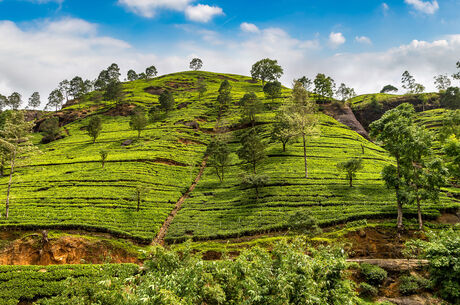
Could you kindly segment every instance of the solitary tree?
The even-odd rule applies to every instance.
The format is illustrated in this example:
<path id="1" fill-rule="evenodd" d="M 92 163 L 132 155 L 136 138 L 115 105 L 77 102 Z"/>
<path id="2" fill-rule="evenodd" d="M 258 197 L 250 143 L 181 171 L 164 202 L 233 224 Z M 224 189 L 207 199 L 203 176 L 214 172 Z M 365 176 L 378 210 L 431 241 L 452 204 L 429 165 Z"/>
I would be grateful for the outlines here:
<path id="1" fill-rule="evenodd" d="M 307 139 L 311 136 L 319 135 L 320 131 L 318 124 L 319 120 L 317 112 L 317 107 L 316 103 L 308 98 L 308 94 L 303 86 L 296 82 L 292 94 L 292 99 L 293 105 L 290 106 L 287 116 L 292 134 L 296 137 L 301 137 L 303 141 L 305 172 L 305 178 L 308 178 L 308 171 L 306 147 L 307 143 Z"/>
<path id="2" fill-rule="evenodd" d="M 42 139 L 42 143 L 48 143 L 54 141 L 60 136 L 61 130 L 59 126 L 59 119 L 56 117 L 49 117 L 44 121 L 40 124 L 39 129 L 42 133 L 43 137 Z"/>
<path id="3" fill-rule="evenodd" d="M 140 137 L 142 132 L 148 124 L 148 120 L 145 113 L 143 109 L 139 108 L 137 108 L 131 116 L 129 124 L 130 128 L 137 131 L 138 133 L 138 140 Z"/>
<path id="4" fill-rule="evenodd" d="M 416 83 L 414 86 L 413 93 L 416 94 L 420 94 L 424 92 L 426 88 L 422 84 Z"/>
<path id="5" fill-rule="evenodd" d="M 64 100 L 64 97 L 60 89 L 54 89 L 50 94 L 48 98 L 48 102 L 46 106 L 46 108 L 50 107 L 54 107 L 57 112 L 62 106 L 62 104 Z"/>
<path id="6" fill-rule="evenodd" d="M 67 102 L 69 101 L 70 89 L 70 82 L 66 79 L 62 81 L 61 81 L 58 86 L 58 89 L 61 91 L 62 95 L 66 101 Z"/>
<path id="7" fill-rule="evenodd" d="M 140 210 L 141 202 L 142 202 L 144 197 L 149 193 L 150 189 L 142 185 L 137 185 L 135 188 L 135 196 L 137 203 L 136 211 L 139 212 Z"/>
<path id="8" fill-rule="evenodd" d="M 344 83 L 341 83 L 341 84 L 338 89 L 337 88 L 336 94 L 341 101 L 344 102 L 347 100 L 356 96 L 356 94 L 353 88 L 351 88 L 347 87 Z"/>
<path id="9" fill-rule="evenodd" d="M 343 162 L 338 163 L 337 166 L 338 169 L 346 173 L 346 179 L 349 180 L 349 186 L 353 188 L 353 180 L 356 176 L 356 172 L 362 169 L 363 167 L 363 163 L 361 158 L 351 158 Z"/>
<path id="10" fill-rule="evenodd" d="M 207 91 L 207 86 L 204 79 L 202 78 L 198 78 L 196 84 L 199 95 L 199 100 L 201 101 L 204 95 Z"/>
<path id="11" fill-rule="evenodd" d="M 267 98 L 271 98 L 273 102 L 273 100 L 281 95 L 282 86 L 280 82 L 276 81 L 272 82 L 268 82 L 264 85 L 263 90 Z"/>
<path id="12" fill-rule="evenodd" d="M 447 74 L 444 75 L 440 74 L 442 75 L 435 76 L 434 79 L 434 83 L 436 88 L 441 92 L 447 90 L 451 85 L 451 81 Z"/>
<path id="13" fill-rule="evenodd" d="M 307 92 L 311 91 L 313 83 L 313 81 L 305 76 L 302 76 L 302 77 L 296 80 L 294 80 L 294 83 L 297 82 L 301 83 Z"/>
<path id="14" fill-rule="evenodd" d="M 237 152 L 239 158 L 248 169 L 252 169 L 252 173 L 256 174 L 256 169 L 258 164 L 266 158 L 265 149 L 265 145 L 260 137 L 255 127 L 243 133 L 240 139 L 241 146 Z"/>
<path id="15" fill-rule="evenodd" d="M 89 136 L 93 139 L 93 145 L 96 141 L 96 140 L 100 134 L 100 133 L 102 129 L 102 119 L 98 116 L 92 116 L 89 121 L 87 128 L 87 132 Z"/>
<path id="16" fill-rule="evenodd" d="M 284 153 L 286 150 L 286 146 L 290 140 L 294 137 L 293 131 L 291 129 L 289 117 L 289 107 L 283 105 L 278 111 L 276 115 L 275 120 L 271 134 L 271 139 L 274 141 L 278 141 L 282 143 Z"/>
<path id="17" fill-rule="evenodd" d="M 157 76 L 158 72 L 155 66 L 153 65 L 149 67 L 147 67 L 145 72 L 146 78 L 150 78 L 155 77 Z"/>
<path id="18" fill-rule="evenodd" d="M 228 108 L 230 104 L 231 100 L 231 93 L 232 87 L 228 80 L 224 80 L 221 84 L 219 89 L 218 92 L 217 100 L 218 118 L 221 118 L 223 114 Z"/>
<path id="19" fill-rule="evenodd" d="M 140 78 L 139 77 L 138 75 L 134 70 L 130 69 L 127 73 L 127 77 L 128 81 L 134 81 Z"/>
<path id="20" fill-rule="evenodd" d="M 404 153 L 407 152 L 407 145 L 411 138 L 411 128 L 415 114 L 413 106 L 407 103 L 404 103 L 395 108 L 388 111 L 378 120 L 374 122 L 370 125 L 370 135 L 386 149 L 396 160 L 396 167 L 392 165 L 388 165 L 383 169 L 382 174 L 384 180 L 387 186 L 394 189 L 396 194 L 397 206 L 398 213 L 397 220 L 397 225 L 398 229 L 402 229 L 403 211 L 403 204 L 408 200 L 404 197 L 403 186 L 404 188 L 403 164 L 405 157 Z"/>
<path id="21" fill-rule="evenodd" d="M 418 83 L 416 83 L 414 77 L 407 71 L 405 71 L 402 75 L 402 80 L 401 78 L 402 83 L 402 87 L 408 91 L 408 93 L 418 94 L 423 92 L 426 88 L 424 86 Z"/>
<path id="22" fill-rule="evenodd" d="M 453 109 L 460 109 L 460 88 L 456 87 L 450 87 L 442 94 L 440 102 L 441 106 L 446 108 Z"/>
<path id="23" fill-rule="evenodd" d="M 104 168 L 106 160 L 107 160 L 108 155 L 108 151 L 106 150 L 100 150 L 99 153 L 101 160 L 101 164 L 103 169 Z"/>
<path id="24" fill-rule="evenodd" d="M 459 72 L 453 74 L 452 77 L 457 80 L 460 80 L 460 71 L 458 71 Z M 459 60 L 456 64 L 457 69 L 459 69 L 460 70 L 460 62 Z"/>
<path id="25" fill-rule="evenodd" d="M 118 104 L 122 99 L 123 94 L 123 90 L 122 85 L 120 81 L 114 79 L 109 82 L 106 87 L 104 95 L 104 99 L 109 101 L 110 100 L 114 101 Z"/>
<path id="26" fill-rule="evenodd" d="M 389 85 L 384 86 L 380 92 L 381 93 L 397 92 L 398 90 L 399 89 L 394 86 L 389 84 Z"/>
<path id="27" fill-rule="evenodd" d="M 35 109 L 39 107 L 41 103 L 40 99 L 40 95 L 39 92 L 34 92 L 29 99 L 28 103 L 28 107 L 32 109 Z"/>
<path id="28" fill-rule="evenodd" d="M 269 181 L 269 180 L 268 176 L 260 174 L 253 173 L 249 173 L 247 174 L 243 174 L 242 179 L 242 185 L 247 187 L 254 188 L 256 193 L 256 200 L 260 199 L 259 198 L 259 192 L 260 188 L 264 187 Z"/>
<path id="29" fill-rule="evenodd" d="M 203 65 L 203 64 L 202 60 L 198 58 L 195 58 L 191 60 L 190 65 L 190 69 L 196 71 L 201 69 Z"/>
<path id="30" fill-rule="evenodd" d="M 160 109 L 161 109 L 167 113 L 168 112 L 172 110 L 173 110 L 175 101 L 173 95 L 170 91 L 166 90 L 159 96 Z"/>
<path id="31" fill-rule="evenodd" d="M 231 161 L 230 156 L 230 150 L 227 141 L 222 137 L 214 137 L 211 141 L 207 148 L 206 154 L 208 155 L 208 165 L 214 168 L 217 176 L 222 183 L 225 176 L 225 170 L 227 166 L 229 166 Z"/>
<path id="32" fill-rule="evenodd" d="M 13 176 L 17 159 L 21 157 L 23 159 L 27 157 L 29 152 L 35 150 L 35 147 L 28 136 L 32 131 L 35 122 L 27 122 L 25 121 L 23 112 L 14 112 L 9 116 L 7 117 L 3 128 L 1 131 L 0 144 L 4 149 L 8 151 L 8 154 L 10 166 L 10 172 L 6 197 L 6 218 L 8 219 L 9 214 L 10 194 L 13 181 Z"/>
<path id="33" fill-rule="evenodd" d="M 284 74 L 282 67 L 278 64 L 277 60 L 272 60 L 267 58 L 259 61 L 255 63 L 252 67 L 251 71 L 251 75 L 254 80 L 261 80 L 264 86 L 266 81 L 276 81 Z"/>
<path id="34" fill-rule="evenodd" d="M 315 87 L 314 92 L 317 96 L 318 101 L 319 100 L 323 100 L 330 99 L 333 97 L 335 85 L 334 81 L 331 77 L 327 77 L 325 74 L 319 73 L 316 77 L 314 81 L 314 83 Z"/>
<path id="35" fill-rule="evenodd" d="M 17 93 L 18 92 L 14 92 L 8 97 L 7 102 L 8 106 L 10 106 L 12 110 L 17 110 L 20 106 L 22 102 L 22 98 L 21 94 Z"/>
<path id="36" fill-rule="evenodd" d="M 92 87 L 92 83 L 88 80 L 84 81 L 81 77 L 77 76 L 75 76 L 70 82 L 70 93 L 75 99 L 79 99 L 83 97 L 86 94 L 91 91 Z"/>
<path id="37" fill-rule="evenodd" d="M 254 92 L 250 92 L 252 93 L 246 93 L 240 101 L 242 117 L 243 121 L 251 123 L 253 127 L 254 127 L 256 120 L 256 115 L 263 111 L 263 103 L 259 100 Z"/>

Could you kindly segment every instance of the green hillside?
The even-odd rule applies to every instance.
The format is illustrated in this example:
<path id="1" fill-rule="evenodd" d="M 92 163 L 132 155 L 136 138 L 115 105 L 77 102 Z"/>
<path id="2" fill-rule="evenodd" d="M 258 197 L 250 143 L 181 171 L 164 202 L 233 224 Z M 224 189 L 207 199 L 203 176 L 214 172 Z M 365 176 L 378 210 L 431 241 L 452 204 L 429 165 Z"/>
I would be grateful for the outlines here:
<path id="1" fill-rule="evenodd" d="M 124 83 L 124 105 L 102 100 L 100 92 L 93 92 L 83 100 L 64 109 L 59 115 L 83 117 L 65 126 L 65 138 L 39 146 L 42 152 L 19 167 L 12 190 L 10 218 L 0 220 L 1 227 L 34 229 L 42 228 L 79 229 L 107 232 L 147 243 L 154 238 L 177 201 L 187 190 L 197 175 L 205 154 L 206 147 L 213 135 L 217 113 L 213 107 L 221 81 L 227 80 L 231 83 L 233 103 L 222 119 L 230 130 L 228 134 L 232 141 L 232 165 L 226 180 L 221 184 L 211 168 L 206 168 L 203 176 L 171 224 L 166 237 L 168 241 L 179 241 L 189 237 L 197 239 L 226 237 L 287 228 L 291 218 L 298 212 L 311 213 L 322 226 L 355 219 L 391 217 L 395 214 L 394 194 L 384 186 L 379 174 L 384 165 L 392 161 L 384 150 L 326 115 L 321 115 L 321 136 L 309 141 L 307 150 L 311 178 L 303 178 L 302 145 L 298 143 L 289 144 L 284 154 L 279 143 L 268 143 L 275 111 L 291 93 L 289 89 L 283 88 L 283 97 L 273 101 L 264 97 L 260 83 L 244 76 L 203 72 L 182 72 L 151 79 Z M 239 128 L 240 110 L 236 103 L 246 92 L 255 92 L 264 103 L 264 112 L 258 116 L 259 126 L 268 145 L 267 157 L 260 170 L 270 178 L 268 185 L 262 189 L 260 198 L 256 202 L 253 190 L 240 187 L 240 162 L 235 154 L 239 144 L 236 137 Z M 176 101 L 176 109 L 160 122 L 149 125 L 137 141 L 137 132 L 129 129 L 129 112 L 135 104 L 147 108 L 158 104 L 158 94 L 165 88 L 172 90 Z M 357 176 L 355 187 L 349 188 L 343 174 L 337 172 L 336 163 L 351 157 L 363 157 L 365 167 Z M 103 119 L 103 132 L 94 145 L 84 129 L 91 116 L 99 113 Z M 437 216 L 440 210 L 459 205 L 457 201 L 443 195 L 439 203 L 424 204 L 423 211 L 426 216 Z M 196 88 L 197 78 L 203 78 L 209 88 L 200 102 Z M 139 185 L 149 189 L 137 211 L 136 189 Z M 99 154 L 101 148 L 109 151 L 107 165 L 102 169 Z M 8 178 L 0 178 L 0 191 L 5 194 Z M 36 133 L 34 142 L 39 143 L 41 136 Z M 127 140 L 134 140 L 130 145 L 121 145 Z M 413 207 L 406 207 L 409 214 L 414 211 Z"/>

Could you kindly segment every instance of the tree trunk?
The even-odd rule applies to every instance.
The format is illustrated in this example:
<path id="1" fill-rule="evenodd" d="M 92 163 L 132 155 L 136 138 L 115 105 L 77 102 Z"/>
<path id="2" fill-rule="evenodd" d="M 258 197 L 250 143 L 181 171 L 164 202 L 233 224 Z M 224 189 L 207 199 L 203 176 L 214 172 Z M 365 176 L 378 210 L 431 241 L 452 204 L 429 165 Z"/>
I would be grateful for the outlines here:
<path id="1" fill-rule="evenodd" d="M 11 187 L 12 183 L 12 179 L 14 171 L 15 162 L 16 154 L 16 149 L 13 153 L 13 155 L 11 161 L 11 165 L 9 181 L 7 190 L 6 207 L 6 219 L 8 219 L 9 215 L 9 200 Z"/>
<path id="2" fill-rule="evenodd" d="M 419 229 L 420 231 L 423 230 L 423 220 L 421 210 L 420 199 L 418 195 L 418 193 L 416 197 L 417 201 L 417 209 L 418 213 Z"/>
<path id="3" fill-rule="evenodd" d="M 2 157 L 0 165 L 0 176 L 3 177 L 4 175 L 5 159 L 6 158 Z"/>
<path id="4" fill-rule="evenodd" d="M 303 136 L 303 141 L 304 155 L 305 171 L 305 178 L 308 178 L 308 169 L 307 162 L 306 145 L 306 137 L 304 133 Z"/>
<path id="5" fill-rule="evenodd" d="M 349 179 L 349 186 L 352 187 L 353 187 L 352 180 L 353 178 L 350 174 Z"/>
<path id="6" fill-rule="evenodd" d="M 222 183 L 224 179 L 224 166 L 222 166 L 221 169 L 221 178 L 222 176 L 221 181 Z"/>
<path id="7" fill-rule="evenodd" d="M 398 182 L 398 186 L 396 187 L 397 207 L 398 216 L 397 217 L 397 227 L 398 231 L 401 231 L 403 228 L 403 215 L 402 204 L 400 199 L 399 190 L 399 184 L 401 176 L 400 171 L 399 157 L 398 159 L 397 157 L 397 168 Z"/>
<path id="8" fill-rule="evenodd" d="M 287 151 L 286 150 L 286 142 L 283 141 L 282 143 L 283 147 L 283 152 Z"/>

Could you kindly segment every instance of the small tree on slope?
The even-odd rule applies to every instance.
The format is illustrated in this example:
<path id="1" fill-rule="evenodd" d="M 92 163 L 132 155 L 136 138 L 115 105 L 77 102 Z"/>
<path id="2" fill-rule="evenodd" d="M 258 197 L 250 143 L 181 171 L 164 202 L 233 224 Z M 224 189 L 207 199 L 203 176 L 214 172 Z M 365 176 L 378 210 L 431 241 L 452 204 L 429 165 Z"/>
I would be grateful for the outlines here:
<path id="1" fill-rule="evenodd" d="M 337 168 L 342 171 L 346 173 L 346 177 L 349 181 L 349 186 L 353 188 L 353 180 L 356 176 L 356 172 L 362 169 L 363 168 L 362 159 L 360 158 L 352 158 L 337 164 Z"/>
<path id="2" fill-rule="evenodd" d="M 30 152 L 36 150 L 36 148 L 30 140 L 29 135 L 32 131 L 35 122 L 27 122 L 25 121 L 23 112 L 13 112 L 10 117 L 8 117 L 2 130 L 1 129 L 0 145 L 9 152 L 10 172 L 6 198 L 5 213 L 6 218 L 8 219 L 9 214 L 10 194 L 16 162 L 19 157 L 26 158 Z"/>

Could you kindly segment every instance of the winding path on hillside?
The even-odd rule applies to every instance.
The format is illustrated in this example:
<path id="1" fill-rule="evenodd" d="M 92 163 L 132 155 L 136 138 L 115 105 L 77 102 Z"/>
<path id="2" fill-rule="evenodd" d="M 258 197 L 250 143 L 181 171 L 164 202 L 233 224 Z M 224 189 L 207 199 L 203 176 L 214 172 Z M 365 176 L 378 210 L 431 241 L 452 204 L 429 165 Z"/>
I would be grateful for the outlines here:
<path id="1" fill-rule="evenodd" d="M 200 180 L 206 166 L 208 157 L 206 156 L 203 160 L 201 164 L 200 170 L 197 176 L 189 188 L 186 193 L 184 193 L 176 203 L 174 209 L 170 213 L 160 229 L 157 235 L 151 244 L 164 245 L 164 239 L 166 235 L 170 225 L 180 209 L 181 209 L 182 205 L 189 196 L 189 194 L 193 191 Z"/>

